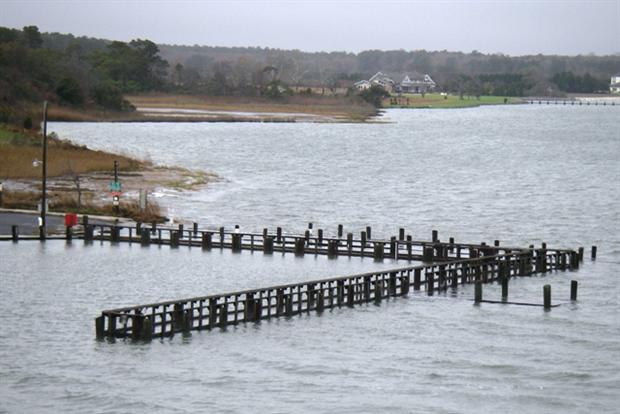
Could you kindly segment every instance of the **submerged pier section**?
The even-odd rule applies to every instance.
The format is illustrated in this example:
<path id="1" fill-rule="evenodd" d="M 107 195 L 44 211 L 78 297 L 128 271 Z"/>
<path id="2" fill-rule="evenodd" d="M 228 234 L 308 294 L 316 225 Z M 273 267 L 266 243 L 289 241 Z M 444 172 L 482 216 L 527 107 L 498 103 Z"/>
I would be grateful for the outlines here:
<path id="1" fill-rule="evenodd" d="M 429 295 L 457 287 L 462 284 L 480 282 L 508 281 L 511 277 L 524 276 L 556 270 L 577 269 L 582 256 L 576 251 L 563 249 L 503 248 L 493 246 L 434 242 L 395 242 L 392 238 L 386 256 L 401 259 L 421 258 L 430 263 L 387 270 L 199 297 L 107 310 L 96 318 L 96 337 L 147 339 L 170 336 L 180 332 L 221 328 L 244 322 L 254 322 L 275 317 L 289 317 L 303 313 L 322 312 L 326 309 L 345 306 L 351 307 L 368 302 L 378 303 L 390 297 L 406 295 L 412 291 L 424 291 Z M 386 253 L 384 241 L 341 239 L 320 239 L 319 237 L 280 237 L 280 251 L 285 252 L 327 254 L 331 253 L 377 257 L 383 258 Z M 250 243 L 243 243 L 244 236 L 233 232 L 227 242 L 226 233 L 221 231 L 219 241 L 210 240 L 211 244 L 204 242 L 207 233 L 202 233 L 198 242 L 203 248 L 226 247 L 236 250 L 259 248 L 272 251 L 277 250 L 270 235 L 248 235 Z M 182 244 L 181 239 L 171 234 L 168 244 Z M 193 239 L 187 239 L 185 245 L 194 245 Z M 415 245 L 418 253 L 412 253 Z"/>

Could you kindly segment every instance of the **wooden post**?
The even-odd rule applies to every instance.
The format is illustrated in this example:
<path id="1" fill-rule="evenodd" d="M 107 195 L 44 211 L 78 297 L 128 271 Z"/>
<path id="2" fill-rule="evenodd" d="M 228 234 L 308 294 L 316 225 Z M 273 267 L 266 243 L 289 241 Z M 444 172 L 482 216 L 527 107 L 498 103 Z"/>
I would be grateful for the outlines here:
<path id="1" fill-rule="evenodd" d="M 73 235 L 72 226 L 66 226 L 66 232 L 65 236 L 66 240 L 67 243 L 71 243 Z"/>
<path id="2" fill-rule="evenodd" d="M 274 240 L 272 236 L 268 236 L 264 239 L 263 246 L 263 250 L 264 254 L 272 254 L 273 252 Z"/>
<path id="3" fill-rule="evenodd" d="M 432 242 L 434 243 L 438 241 L 438 231 L 436 230 L 432 230 Z"/>
<path id="4" fill-rule="evenodd" d="M 150 230 L 146 228 L 142 228 L 141 231 L 141 244 L 142 246 L 146 246 L 150 245 Z"/>
<path id="5" fill-rule="evenodd" d="M 12 236 L 12 241 L 16 243 L 19 239 L 19 226 L 15 225 L 13 225 L 11 226 Z"/>
<path id="6" fill-rule="evenodd" d="M 476 282 L 475 283 L 475 303 L 480 303 L 482 300 L 482 282 L 478 281 Z"/>
<path id="7" fill-rule="evenodd" d="M 193 222 L 193 232 L 194 236 L 197 236 L 198 234 L 198 224 L 197 222 Z"/>
<path id="8" fill-rule="evenodd" d="M 397 276 L 396 272 L 392 272 L 389 274 L 388 285 L 388 295 L 393 296 L 397 295 L 396 294 L 396 276 Z"/>
<path id="9" fill-rule="evenodd" d="M 591 251 L 591 259 L 594 260 L 596 259 L 597 251 L 597 246 L 592 246 Z"/>
<path id="10" fill-rule="evenodd" d="M 120 240 L 120 228 L 116 225 L 110 228 L 111 233 L 110 234 L 110 241 L 113 243 L 118 243 Z"/>
<path id="11" fill-rule="evenodd" d="M 232 251 L 235 252 L 240 252 L 242 249 L 242 234 L 237 233 L 233 233 L 232 236 Z"/>
<path id="12" fill-rule="evenodd" d="M 418 291 L 420 290 L 421 280 L 421 269 L 419 268 L 415 268 L 414 271 L 414 291 Z"/>
<path id="13" fill-rule="evenodd" d="M 583 262 L 584 252 L 584 247 L 579 247 L 578 251 L 578 255 L 580 263 L 582 260 Z"/>
<path id="14" fill-rule="evenodd" d="M 225 229 L 224 227 L 220 227 L 219 229 L 220 239 L 220 248 L 223 248 L 224 244 L 225 234 Z"/>
<path id="15" fill-rule="evenodd" d="M 103 314 L 95 319 L 96 335 L 97 339 L 102 339 L 105 335 L 105 328 L 104 323 L 105 325 L 105 320 Z"/>
<path id="16" fill-rule="evenodd" d="M 210 250 L 212 247 L 212 233 L 210 232 L 203 232 L 202 234 L 201 245 L 203 250 Z"/>
<path id="17" fill-rule="evenodd" d="M 170 230 L 169 235 L 170 233 L 170 247 L 175 248 L 179 246 L 179 235 L 178 231 Z"/>
<path id="18" fill-rule="evenodd" d="M 228 323 L 228 305 L 226 302 L 223 304 L 219 305 L 218 310 L 219 308 L 219 317 L 218 324 L 221 329 L 224 329 Z"/>
<path id="19" fill-rule="evenodd" d="M 82 224 L 83 226 L 87 226 L 89 223 L 89 216 L 87 215 L 83 215 L 82 218 Z"/>
<path id="20" fill-rule="evenodd" d="M 84 242 L 87 243 L 92 243 L 94 234 L 94 226 L 90 224 L 86 224 L 84 227 Z"/>
<path id="21" fill-rule="evenodd" d="M 306 230 L 304 234 L 304 238 L 307 245 L 309 246 L 310 238 L 310 230 Z"/>
<path id="22" fill-rule="evenodd" d="M 338 238 L 341 238 L 343 235 L 343 226 L 342 224 L 338 224 Z"/>
<path id="23" fill-rule="evenodd" d="M 371 232 L 371 228 L 370 226 L 366 226 L 366 233 L 367 237 L 369 240 L 372 239 Z"/>
<path id="24" fill-rule="evenodd" d="M 300 257 L 304 256 L 305 250 L 305 239 L 303 238 L 295 238 L 295 256 L 300 256 Z"/>
<path id="25" fill-rule="evenodd" d="M 545 309 L 550 309 L 551 307 L 551 286 L 547 284 L 543 286 L 544 306 Z"/>
<path id="26" fill-rule="evenodd" d="M 354 307 L 355 297 L 355 285 L 353 284 L 351 279 L 349 282 L 350 283 L 347 287 L 347 306 L 350 307 Z"/>
<path id="27" fill-rule="evenodd" d="M 394 236 L 392 236 L 390 240 L 390 246 L 389 257 L 394 259 L 398 259 L 397 254 L 397 244 L 396 237 Z"/>
<path id="28" fill-rule="evenodd" d="M 411 235 L 407 235 L 406 240 L 406 244 L 407 250 L 408 260 L 412 260 L 412 237 Z"/>
<path id="29" fill-rule="evenodd" d="M 508 291 L 509 277 L 505 273 L 501 279 L 502 297 L 502 301 L 507 301 L 508 295 Z"/>
<path id="30" fill-rule="evenodd" d="M 151 341 L 153 334 L 153 325 L 151 320 L 149 317 L 145 317 L 142 321 L 142 327 L 140 335 L 140 339 L 147 341 Z"/>
<path id="31" fill-rule="evenodd" d="M 350 256 L 352 255 L 353 243 L 353 234 L 351 233 L 347 233 L 347 245 L 348 255 Z"/>
<path id="32" fill-rule="evenodd" d="M 153 235 L 155 235 L 157 232 L 157 225 L 156 221 L 153 221 L 151 225 L 151 230 Z"/>
<path id="33" fill-rule="evenodd" d="M 179 224 L 178 227 L 178 237 L 179 239 L 183 239 L 184 237 L 184 226 L 183 224 Z"/>
<path id="34" fill-rule="evenodd" d="M 338 240 L 328 240 L 328 257 L 337 257 L 338 255 L 338 244 L 339 244 Z"/>
<path id="35" fill-rule="evenodd" d="M 281 243 L 282 239 L 282 229 L 281 227 L 277 227 L 276 232 L 276 241 L 277 243 Z"/>
<path id="36" fill-rule="evenodd" d="M 499 247 L 500 245 L 500 241 L 498 240 L 494 240 L 494 245 L 495 247 Z"/>
<path id="37" fill-rule="evenodd" d="M 434 293 L 435 282 L 434 271 L 434 266 L 430 267 L 430 271 L 429 273 L 429 268 L 427 268 L 425 273 L 426 281 L 427 286 L 426 287 L 427 295 L 432 296 Z"/>
<path id="38" fill-rule="evenodd" d="M 322 286 L 317 292 L 316 297 L 317 295 L 316 302 L 316 309 L 317 313 L 319 313 L 323 312 L 324 308 L 324 292 Z"/>
<path id="39" fill-rule="evenodd" d="M 367 236 L 365 231 L 361 231 L 360 235 L 361 245 L 361 250 L 363 251 L 366 246 L 367 240 Z"/>
<path id="40" fill-rule="evenodd" d="M 382 261 L 384 258 L 384 243 L 380 242 L 374 242 L 374 255 L 373 253 L 374 260 L 378 261 Z"/>
<path id="41" fill-rule="evenodd" d="M 405 229 L 403 228 L 399 228 L 399 233 L 398 240 L 400 241 L 404 241 L 405 239 Z"/>
<path id="42" fill-rule="evenodd" d="M 141 314 L 137 313 L 131 316 L 132 324 L 131 336 L 133 340 L 136 340 L 141 339 L 143 331 L 144 320 L 145 316 Z"/>
<path id="43" fill-rule="evenodd" d="M 138 221 L 137 223 L 136 221 L 136 234 L 137 236 L 141 234 L 142 224 L 142 223 Z"/>
<path id="44" fill-rule="evenodd" d="M 318 242 L 319 246 L 321 246 L 323 242 L 323 229 L 318 229 Z"/>
<path id="45" fill-rule="evenodd" d="M 577 299 L 578 286 L 578 282 L 576 280 L 572 280 L 571 283 L 571 288 L 570 297 L 571 301 L 576 301 Z"/>
<path id="46" fill-rule="evenodd" d="M 379 279 L 375 280 L 375 290 L 374 299 L 375 303 L 380 303 L 382 299 L 383 291 L 383 281 Z"/>
<path id="47" fill-rule="evenodd" d="M 426 247 L 425 245 L 423 252 L 423 261 L 426 262 L 432 262 L 433 260 L 434 251 L 433 247 Z"/>

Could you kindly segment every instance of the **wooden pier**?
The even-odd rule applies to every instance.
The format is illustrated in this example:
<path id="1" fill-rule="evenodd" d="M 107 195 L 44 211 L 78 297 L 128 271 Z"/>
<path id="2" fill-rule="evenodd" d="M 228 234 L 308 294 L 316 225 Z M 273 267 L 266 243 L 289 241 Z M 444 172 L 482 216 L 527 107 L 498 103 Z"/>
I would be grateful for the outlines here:
<path id="1" fill-rule="evenodd" d="M 453 238 L 442 242 L 434 229 L 430 240 L 416 240 L 401 227 L 397 235 L 387 239 L 371 238 L 372 230 L 369 226 L 356 237 L 351 233 L 345 234 L 341 224 L 333 234 L 329 235 L 322 229 L 314 231 L 311 223 L 303 234 L 285 234 L 279 227 L 271 231 L 265 227 L 261 233 L 241 232 L 238 225 L 231 231 L 224 228 L 204 230 L 194 223 L 191 228 L 139 224 L 132 226 L 122 226 L 110 224 L 89 224 L 87 219 L 84 224 L 76 229 L 67 226 L 65 234 L 55 237 L 71 243 L 81 238 L 84 242 L 135 243 L 145 247 L 154 244 L 177 248 L 181 246 L 200 248 L 204 250 L 219 249 L 261 251 L 265 254 L 326 255 L 332 259 L 341 256 L 414 261 L 423 263 L 393 269 L 227 293 L 162 302 L 103 311 L 95 323 L 97 337 L 147 339 L 169 336 L 179 332 L 219 328 L 244 322 L 254 322 L 274 317 L 285 317 L 343 306 L 354 307 L 360 304 L 372 302 L 378 303 L 390 297 L 407 295 L 411 292 L 423 291 L 429 295 L 469 283 L 502 283 L 502 293 L 510 278 L 554 271 L 578 269 L 584 253 L 583 247 L 577 250 L 548 248 L 545 242 L 538 249 L 531 245 L 527 248 L 503 246 L 496 239 L 492 245 L 455 242 Z M 39 240 L 35 237 L 20 236 L 18 227 L 14 226 L 11 235 L 0 238 L 17 243 L 22 240 Z M 592 258 L 596 258 L 596 246 L 592 246 Z"/>
<path id="2" fill-rule="evenodd" d="M 391 297 L 408 295 L 411 291 L 424 291 L 429 295 L 450 289 L 456 289 L 459 285 L 476 282 L 489 283 L 519 276 L 526 276 L 547 271 L 574 269 L 578 267 L 578 258 L 574 251 L 543 250 L 526 250 L 522 251 L 407 267 L 297 283 L 149 304 L 103 311 L 96 319 L 96 333 L 98 337 L 145 339 L 170 336 L 176 333 L 219 328 L 244 322 L 254 322 L 275 317 L 286 317 L 345 306 L 351 307 L 370 302 L 378 303 Z"/>

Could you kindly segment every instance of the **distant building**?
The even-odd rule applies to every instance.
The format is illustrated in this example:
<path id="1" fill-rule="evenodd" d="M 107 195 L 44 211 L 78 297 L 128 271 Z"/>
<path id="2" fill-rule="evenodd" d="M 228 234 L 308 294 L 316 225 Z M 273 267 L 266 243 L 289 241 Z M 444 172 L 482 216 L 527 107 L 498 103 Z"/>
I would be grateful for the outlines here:
<path id="1" fill-rule="evenodd" d="M 435 88 L 436 84 L 428 74 L 414 73 L 410 75 L 406 75 L 399 85 L 399 91 L 405 93 L 426 93 L 430 91 Z"/>
<path id="2" fill-rule="evenodd" d="M 370 82 L 366 80 L 364 80 L 354 83 L 354 87 L 359 90 L 366 90 L 370 88 L 371 86 Z"/>
<path id="3" fill-rule="evenodd" d="M 379 71 L 368 80 L 371 85 L 378 85 L 384 89 L 388 92 L 394 91 L 395 83 L 393 80 L 383 73 Z"/>
<path id="4" fill-rule="evenodd" d="M 388 92 L 420 93 L 424 93 L 428 92 L 436 87 L 436 84 L 428 74 L 420 74 L 415 72 L 411 74 L 406 75 L 402 81 L 398 84 L 392 79 L 382 72 L 378 72 L 368 80 L 363 80 L 354 84 L 354 87 L 359 90 L 364 90 L 368 89 L 372 86 L 379 86 Z"/>
<path id="5" fill-rule="evenodd" d="M 611 77 L 610 86 L 610 93 L 620 93 L 620 74 L 616 75 Z"/>

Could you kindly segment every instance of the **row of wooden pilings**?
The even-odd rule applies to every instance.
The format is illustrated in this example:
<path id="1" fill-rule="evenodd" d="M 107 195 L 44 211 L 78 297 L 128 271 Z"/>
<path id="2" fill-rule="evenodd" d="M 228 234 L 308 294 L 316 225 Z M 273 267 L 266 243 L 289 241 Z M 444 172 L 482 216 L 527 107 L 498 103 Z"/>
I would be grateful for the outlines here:
<path id="1" fill-rule="evenodd" d="M 611 106 L 615 106 L 615 101 L 610 101 L 609 104 L 605 101 L 597 101 L 589 102 L 591 101 L 572 100 L 568 100 L 558 99 L 559 100 L 538 99 L 530 100 L 526 101 L 530 104 L 538 104 L 543 105 L 541 104 L 551 105 L 549 104 L 557 105 L 561 104 L 564 105 L 568 105 L 575 106 L 573 105 L 584 106 L 582 105 L 589 106 L 591 105 L 596 106 L 600 105 L 603 106 L 609 105 Z"/>
<path id="2" fill-rule="evenodd" d="M 430 296 L 436 291 L 443 291 L 467 283 L 488 283 L 507 280 L 516 276 L 528 276 L 538 272 L 578 269 L 579 256 L 577 252 L 567 251 L 560 253 L 539 250 L 533 251 L 528 250 L 498 255 L 416 266 L 278 286 L 122 308 L 104 311 L 95 321 L 97 337 L 145 339 L 168 336 L 181 332 L 195 330 L 221 328 L 243 322 L 253 322 L 272 317 L 288 316 L 315 311 L 319 313 L 326 309 L 343 306 L 353 307 L 362 303 L 372 302 L 379 303 L 390 296 L 406 296 L 413 287 L 414 292 L 424 289 Z"/>

